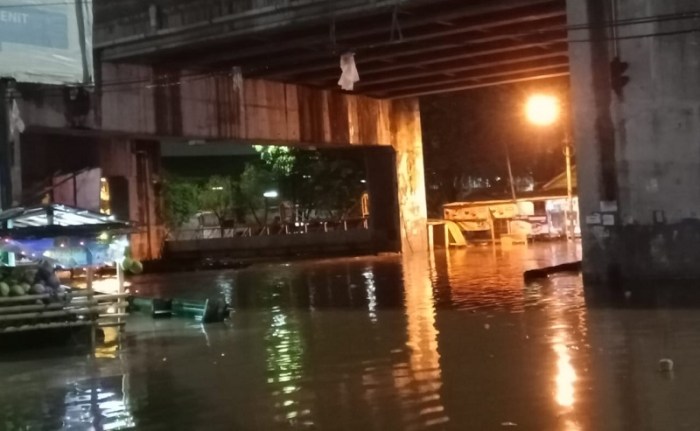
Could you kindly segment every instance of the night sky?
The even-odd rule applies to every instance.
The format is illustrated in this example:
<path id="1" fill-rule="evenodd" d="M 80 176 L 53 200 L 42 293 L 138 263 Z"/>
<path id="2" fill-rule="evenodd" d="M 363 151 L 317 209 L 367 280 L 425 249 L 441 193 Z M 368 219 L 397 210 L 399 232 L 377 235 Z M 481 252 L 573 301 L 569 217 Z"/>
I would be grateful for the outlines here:
<path id="1" fill-rule="evenodd" d="M 421 108 L 426 176 L 429 198 L 445 203 L 457 199 L 457 190 L 453 187 L 454 179 L 461 175 L 488 179 L 495 183 L 496 192 L 506 192 L 509 186 L 507 180 L 507 164 L 505 160 L 505 145 L 508 145 L 515 177 L 532 175 L 537 185 L 541 185 L 564 170 L 563 146 L 563 130 L 560 123 L 544 128 L 529 124 L 524 117 L 524 104 L 528 96 L 534 93 L 546 93 L 566 97 L 568 93 L 568 79 L 556 79 L 490 87 L 474 90 L 428 97 L 421 99 Z M 501 177 L 500 183 L 494 180 Z"/>

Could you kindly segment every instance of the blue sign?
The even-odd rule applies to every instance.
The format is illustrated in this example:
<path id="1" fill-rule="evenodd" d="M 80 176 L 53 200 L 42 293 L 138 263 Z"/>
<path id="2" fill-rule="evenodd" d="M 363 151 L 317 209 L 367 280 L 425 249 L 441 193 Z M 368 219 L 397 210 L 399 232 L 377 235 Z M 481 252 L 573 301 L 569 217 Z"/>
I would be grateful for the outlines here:
<path id="1" fill-rule="evenodd" d="M 0 5 L 0 43 L 5 42 L 60 49 L 68 49 L 68 20 L 66 15 L 62 13 L 50 12 L 30 7 L 4 7 Z"/>

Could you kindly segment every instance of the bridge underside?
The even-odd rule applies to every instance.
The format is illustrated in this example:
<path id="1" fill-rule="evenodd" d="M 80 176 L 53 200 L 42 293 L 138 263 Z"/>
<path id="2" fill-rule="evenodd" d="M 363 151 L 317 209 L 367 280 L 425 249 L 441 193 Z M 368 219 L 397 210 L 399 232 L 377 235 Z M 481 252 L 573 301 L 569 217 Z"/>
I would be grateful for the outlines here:
<path id="1" fill-rule="evenodd" d="M 78 114 L 73 99 L 42 98 L 41 93 L 26 88 L 18 102 L 30 132 L 49 135 L 76 126 L 98 130 L 111 144 L 103 154 L 122 159 L 129 182 L 130 215 L 147 225 L 149 250 L 154 249 L 160 239 L 157 208 L 144 207 L 136 190 L 147 196 L 156 195 L 155 181 L 130 168 L 143 157 L 142 145 L 164 138 L 203 139 L 304 146 L 373 146 L 393 149 L 393 160 L 368 159 L 370 190 L 378 201 L 374 208 L 384 208 L 383 229 L 405 251 L 418 251 L 427 248 L 425 187 L 418 96 L 559 76 L 568 74 L 567 39 L 565 0 L 336 0 L 161 0 L 150 3 L 105 1 L 94 2 L 97 86 L 91 112 Z M 352 93 L 342 93 L 337 86 L 340 54 L 354 52 L 361 80 Z M 381 203 L 396 200 L 395 207 Z M 152 163 L 154 179 L 157 163 Z"/>
<path id="2" fill-rule="evenodd" d="M 318 1 L 310 0 L 302 2 L 276 2 L 274 6 L 243 10 L 225 6 L 228 2 L 196 1 L 197 13 L 186 8 L 193 3 L 180 1 L 180 8 L 154 10 L 156 19 L 134 16 L 126 26 L 112 16 L 106 5 L 97 9 L 97 44 L 103 61 L 155 64 L 172 68 L 214 73 L 240 67 L 245 77 L 279 81 L 326 89 L 335 88 L 339 77 L 339 55 L 354 52 L 361 79 L 355 92 L 378 98 L 402 98 L 566 75 L 568 71 L 566 14 L 564 0 L 467 1 L 463 0 L 383 0 Z"/>

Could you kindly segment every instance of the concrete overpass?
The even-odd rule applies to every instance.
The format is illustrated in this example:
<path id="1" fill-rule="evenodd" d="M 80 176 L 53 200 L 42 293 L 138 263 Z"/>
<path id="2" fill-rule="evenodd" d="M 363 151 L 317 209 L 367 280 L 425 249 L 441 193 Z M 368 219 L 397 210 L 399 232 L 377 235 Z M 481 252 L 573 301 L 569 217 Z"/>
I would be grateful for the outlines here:
<path id="1" fill-rule="evenodd" d="M 80 125 L 110 137 L 111 154 L 126 154 L 122 171 L 127 173 L 136 148 L 143 154 L 147 141 L 165 138 L 230 139 L 277 144 L 317 146 L 330 145 L 393 149 L 393 159 L 369 158 L 377 205 L 387 209 L 379 222 L 383 229 L 396 232 L 405 251 L 425 248 L 425 194 L 418 96 L 571 74 L 573 130 L 576 144 L 586 277 L 591 282 L 659 278 L 700 277 L 700 193 L 700 152 L 696 149 L 700 126 L 700 64 L 696 50 L 698 30 L 693 22 L 700 16 L 692 1 L 608 0 L 419 0 L 155 0 L 151 2 L 95 1 L 95 54 L 100 63 L 95 108 Z M 66 133 L 65 111 L 72 112 L 71 101 L 48 102 L 30 91 L 23 94 L 22 111 L 31 132 Z M 337 91 L 338 55 L 355 51 L 361 80 L 353 94 Z M 614 75 L 610 66 L 614 57 L 629 62 L 630 84 L 613 90 Z"/>
<path id="2" fill-rule="evenodd" d="M 355 52 L 362 80 L 357 89 L 359 93 L 378 98 L 400 98 L 547 77 L 564 75 L 568 72 L 566 16 L 564 0 L 502 0 L 496 1 L 434 0 L 293 0 L 215 1 L 170 0 L 152 3 L 152 7 L 140 5 L 131 10 L 116 2 L 96 3 L 96 47 L 103 61 L 166 65 L 171 68 L 215 72 L 240 67 L 245 78 L 266 79 L 326 89 L 337 88 L 339 54 Z"/>
<path id="3" fill-rule="evenodd" d="M 459 0 L 280 0 L 224 1 L 164 0 L 150 3 L 95 1 L 95 53 L 98 69 L 97 103 L 87 125 L 111 137 L 112 155 L 130 151 L 128 142 L 139 142 L 141 155 L 148 141 L 174 138 L 215 140 L 321 147 L 331 145 L 394 150 L 375 152 L 367 157 L 373 213 L 372 230 L 381 232 L 393 249 L 408 251 L 426 249 L 426 215 L 421 133 L 418 100 L 419 95 L 564 75 L 568 72 L 564 1 L 556 0 L 463 1 Z M 355 53 L 362 80 L 352 94 L 337 91 L 339 55 L 351 51 Z M 36 132 L 63 127 L 62 120 L 29 102 L 22 108 Z M 131 191 L 131 217 L 150 225 L 158 218 L 155 210 L 132 209 L 153 194 L 142 188 L 141 199 Z M 131 189 L 148 178 L 131 169 Z M 146 242 L 149 250 L 156 249 L 160 236 L 152 234 Z"/>

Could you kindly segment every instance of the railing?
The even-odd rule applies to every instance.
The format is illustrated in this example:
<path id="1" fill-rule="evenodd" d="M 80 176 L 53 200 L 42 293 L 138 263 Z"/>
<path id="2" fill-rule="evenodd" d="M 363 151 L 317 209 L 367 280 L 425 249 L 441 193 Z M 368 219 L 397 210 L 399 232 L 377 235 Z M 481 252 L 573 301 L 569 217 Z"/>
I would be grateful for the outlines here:
<path id="1" fill-rule="evenodd" d="M 365 230 L 369 229 L 369 223 L 367 218 L 359 218 L 355 219 L 345 219 L 337 221 L 326 221 L 304 222 L 277 224 L 271 224 L 263 226 L 240 226 L 230 227 L 208 226 L 191 229 L 181 229 L 170 232 L 166 237 L 166 241 L 181 241 L 226 238 L 241 238 L 261 236 L 290 235 L 300 235 L 312 233 L 323 233 L 343 231 L 361 230 Z"/>

